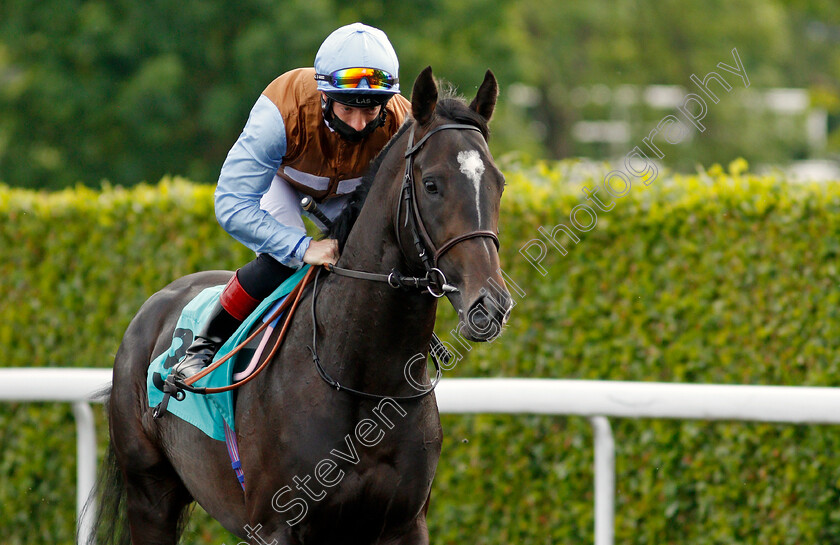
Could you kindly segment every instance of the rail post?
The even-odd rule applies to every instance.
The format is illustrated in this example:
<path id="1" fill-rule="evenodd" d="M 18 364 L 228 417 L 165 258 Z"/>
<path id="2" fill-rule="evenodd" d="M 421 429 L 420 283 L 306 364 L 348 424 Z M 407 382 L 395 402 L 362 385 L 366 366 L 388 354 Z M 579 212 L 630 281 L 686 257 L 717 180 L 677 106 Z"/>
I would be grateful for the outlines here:
<path id="1" fill-rule="evenodd" d="M 76 492 L 77 512 L 77 543 L 81 545 L 87 544 L 93 529 L 93 521 L 96 515 L 96 508 L 94 500 L 86 507 L 87 502 L 95 487 L 96 477 L 96 434 L 93 410 L 87 402 L 74 402 L 72 406 L 76 422 L 77 434 L 77 488 Z"/>
<path id="2" fill-rule="evenodd" d="M 588 417 L 594 432 L 594 477 L 595 545 L 613 545 L 614 541 L 615 497 L 615 451 L 614 440 L 609 420 L 602 416 Z"/>

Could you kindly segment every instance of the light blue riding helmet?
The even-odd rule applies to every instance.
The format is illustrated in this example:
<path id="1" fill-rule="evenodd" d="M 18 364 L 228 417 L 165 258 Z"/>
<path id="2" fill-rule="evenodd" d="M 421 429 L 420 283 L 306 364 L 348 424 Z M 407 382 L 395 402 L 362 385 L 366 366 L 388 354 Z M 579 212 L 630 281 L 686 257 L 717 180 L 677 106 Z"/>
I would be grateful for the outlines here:
<path id="1" fill-rule="evenodd" d="M 398 76 L 399 62 L 395 51 L 387 36 L 382 30 L 358 22 L 338 28 L 324 40 L 317 53 L 314 64 L 318 89 L 337 102 L 357 106 L 376 104 L 384 104 L 393 95 L 400 92 Z M 368 69 L 367 71 L 350 69 Z"/>

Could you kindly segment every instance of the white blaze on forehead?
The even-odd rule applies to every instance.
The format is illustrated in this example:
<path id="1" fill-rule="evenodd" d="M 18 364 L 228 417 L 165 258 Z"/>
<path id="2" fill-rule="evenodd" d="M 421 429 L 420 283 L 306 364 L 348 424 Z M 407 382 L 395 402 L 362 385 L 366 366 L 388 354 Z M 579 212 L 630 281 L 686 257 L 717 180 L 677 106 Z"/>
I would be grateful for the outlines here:
<path id="1" fill-rule="evenodd" d="M 479 199 L 480 192 L 479 191 L 481 178 L 485 170 L 485 166 L 477 150 L 470 150 L 468 151 L 462 151 L 458 153 L 457 157 L 460 167 L 460 171 L 473 183 L 475 190 L 475 196 L 476 208 L 478 216 L 478 225 L 481 226 L 481 215 Z"/>

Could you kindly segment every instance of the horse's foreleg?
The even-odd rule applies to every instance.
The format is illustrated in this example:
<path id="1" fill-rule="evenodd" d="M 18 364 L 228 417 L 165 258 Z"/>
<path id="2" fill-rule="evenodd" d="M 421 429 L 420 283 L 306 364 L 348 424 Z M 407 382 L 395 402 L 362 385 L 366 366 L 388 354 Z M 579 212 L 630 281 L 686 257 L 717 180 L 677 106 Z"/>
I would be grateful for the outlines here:
<path id="1" fill-rule="evenodd" d="M 414 525 L 408 533 L 388 543 L 395 545 L 429 545 L 429 535 L 426 520 L 426 516 L 430 504 L 431 494 L 430 490 L 421 513 L 416 520 Z"/>
<path id="2" fill-rule="evenodd" d="M 186 489 L 172 469 L 168 468 L 158 473 L 126 474 L 127 514 L 129 523 L 132 545 L 176 545 L 179 535 L 178 522 L 184 509 L 192 500 Z"/>
<path id="3" fill-rule="evenodd" d="M 300 545 L 301 542 L 293 535 L 290 528 L 285 525 L 271 532 L 266 532 L 261 525 L 257 524 L 253 526 L 246 526 L 246 530 L 249 543 L 272 545 Z"/>
<path id="4" fill-rule="evenodd" d="M 376 541 L 377 545 L 429 545 L 429 536 L 425 518 L 419 518 L 414 526 L 405 534 L 396 538 L 380 541 Z"/>
<path id="5" fill-rule="evenodd" d="M 425 515 L 418 518 L 415 527 L 405 536 L 395 541 L 394 544 L 405 545 L 429 545 L 430 541 Z"/>

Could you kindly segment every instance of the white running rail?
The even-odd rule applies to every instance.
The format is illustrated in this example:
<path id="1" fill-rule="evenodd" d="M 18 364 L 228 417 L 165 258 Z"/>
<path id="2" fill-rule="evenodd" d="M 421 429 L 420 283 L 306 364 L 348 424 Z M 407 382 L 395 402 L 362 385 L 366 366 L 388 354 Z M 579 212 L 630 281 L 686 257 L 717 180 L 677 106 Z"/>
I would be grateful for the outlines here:
<path id="1" fill-rule="evenodd" d="M 614 534 L 614 493 L 615 489 L 614 444 L 608 417 L 750 421 L 798 424 L 840 424 L 840 388 L 725 385 L 538 379 L 445 379 L 435 390 L 441 413 L 470 414 L 489 413 L 572 415 L 588 417 L 594 429 L 595 458 L 595 545 L 612 545 Z M 87 511 L 83 520 L 81 509 L 94 485 L 96 470 L 96 445 L 93 415 L 90 405 L 93 394 L 110 383 L 111 371 L 107 369 L 53 368 L 1 368 L 0 373 L 0 401 L 35 402 L 72 402 L 77 424 L 77 509 L 80 542 L 84 543 L 91 530 L 92 512 Z"/>

